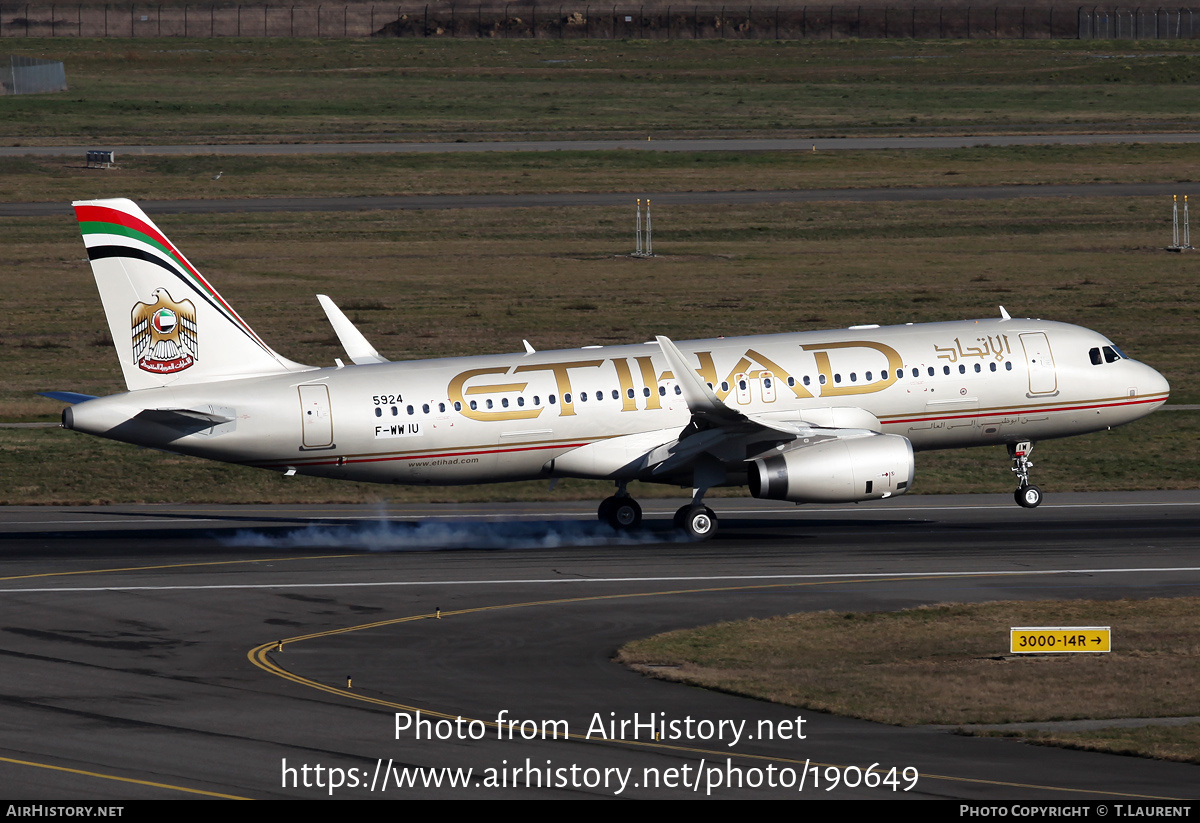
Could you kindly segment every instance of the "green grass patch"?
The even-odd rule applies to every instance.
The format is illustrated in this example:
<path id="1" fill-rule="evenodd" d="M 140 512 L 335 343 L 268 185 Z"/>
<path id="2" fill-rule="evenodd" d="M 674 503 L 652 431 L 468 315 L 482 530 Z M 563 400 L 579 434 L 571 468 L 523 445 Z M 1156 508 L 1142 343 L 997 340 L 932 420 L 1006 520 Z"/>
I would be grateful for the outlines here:
<path id="1" fill-rule="evenodd" d="M 1200 674 L 1200 602 L 1193 598 L 1143 600 L 945 604 L 885 613 L 810 613 L 730 623 L 668 633 L 625 645 L 616 660 L 653 676 L 799 707 L 898 725 L 944 724 L 959 725 L 1117 718 L 1200 716 L 1200 695 L 1191 686 Z M 1111 625 L 1114 651 L 1108 654 L 1009 656 L 1008 629 L 1034 625 Z M 1121 751 L 1198 761 L 1194 725 L 1126 733 L 1107 731 L 1096 738 L 1122 738 Z M 1161 748 L 1143 744 L 1152 738 L 1165 742 Z"/>
<path id="2" fill-rule="evenodd" d="M 933 131 L 1195 129 L 1200 118 L 1200 45 L 1186 40 L 1122 43 L 1075 41 L 674 41 L 195 39 L 12 38 L 5 42 L 14 54 L 63 59 L 71 88 L 65 94 L 0 97 L 0 140 L 10 145 L 64 142 L 287 142 L 605 136 L 816 136 Z"/>
<path id="3" fill-rule="evenodd" d="M 1200 722 L 1182 725 L 1126 727 L 1113 727 L 1087 731 L 983 731 L 979 735 L 1013 738 L 1036 744 L 1065 748 L 1193 763 L 1200 763 Z"/>

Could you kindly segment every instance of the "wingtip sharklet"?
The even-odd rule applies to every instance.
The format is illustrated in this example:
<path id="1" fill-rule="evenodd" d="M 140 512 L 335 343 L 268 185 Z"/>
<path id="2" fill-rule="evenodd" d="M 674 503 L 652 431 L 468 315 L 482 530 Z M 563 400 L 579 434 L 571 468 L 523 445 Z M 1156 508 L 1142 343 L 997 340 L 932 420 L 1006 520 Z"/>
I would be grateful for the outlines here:
<path id="1" fill-rule="evenodd" d="M 386 358 L 382 357 L 355 326 L 327 295 L 320 294 L 316 295 L 319 302 L 348 356 L 355 365 L 363 365 L 389 362 Z"/>

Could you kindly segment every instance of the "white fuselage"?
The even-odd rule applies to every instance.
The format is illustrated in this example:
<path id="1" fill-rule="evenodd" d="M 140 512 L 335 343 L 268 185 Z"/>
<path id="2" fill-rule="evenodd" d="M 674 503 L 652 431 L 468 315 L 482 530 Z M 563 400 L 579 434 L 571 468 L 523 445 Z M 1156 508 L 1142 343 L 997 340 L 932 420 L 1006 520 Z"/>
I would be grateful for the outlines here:
<path id="1" fill-rule="evenodd" d="M 447 485 L 531 479 L 551 474 L 550 461 L 580 447 L 634 434 L 638 448 L 675 438 L 692 416 L 659 344 L 646 344 L 319 369 L 289 374 L 149 389 L 79 403 L 65 414 L 67 427 L 124 441 L 273 470 L 373 482 Z M 919 450 L 1044 440 L 1104 429 L 1140 418 L 1167 400 L 1168 384 L 1153 368 L 1123 357 L 1097 362 L 1093 352 L 1113 345 L 1100 334 L 1081 327 L 1037 320 L 1003 319 L 850 329 L 678 342 L 688 362 L 729 408 L 768 419 L 833 427 L 869 428 L 906 437 Z M 166 409 L 203 411 L 230 422 L 164 423 L 143 411 Z M 629 479 L 604 470 L 594 476 Z"/>

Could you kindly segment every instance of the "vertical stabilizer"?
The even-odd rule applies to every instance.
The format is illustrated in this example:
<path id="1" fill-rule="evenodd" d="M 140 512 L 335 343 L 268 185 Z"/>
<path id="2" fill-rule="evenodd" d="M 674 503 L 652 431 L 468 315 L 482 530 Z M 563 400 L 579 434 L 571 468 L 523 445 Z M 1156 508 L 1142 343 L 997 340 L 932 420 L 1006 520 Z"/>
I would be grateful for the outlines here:
<path id="1" fill-rule="evenodd" d="M 290 361 L 269 348 L 133 201 L 124 199 L 73 202 L 127 386 L 132 390 L 176 384 L 188 384 L 305 370 L 309 367 Z"/>

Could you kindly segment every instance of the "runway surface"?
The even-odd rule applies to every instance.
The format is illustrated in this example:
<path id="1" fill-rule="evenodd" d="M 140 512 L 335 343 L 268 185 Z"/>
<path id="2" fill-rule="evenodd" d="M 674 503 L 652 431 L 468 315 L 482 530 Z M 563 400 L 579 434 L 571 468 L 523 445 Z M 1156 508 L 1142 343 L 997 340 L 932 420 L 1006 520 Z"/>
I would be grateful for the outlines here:
<path id="1" fill-rule="evenodd" d="M 629 640 L 669 629 L 812 609 L 887 610 L 943 601 L 1200 595 L 1200 492 L 1049 495 L 1039 510 L 1021 510 L 1006 496 L 905 497 L 879 505 L 804 508 L 742 499 L 715 500 L 722 532 L 709 543 L 680 542 L 666 525 L 678 501 L 646 501 L 647 528 L 624 538 L 595 522 L 592 505 L 21 507 L 0 508 L 0 785 L 4 796 L 63 800 L 200 797 L 704 797 L 912 797 L 1127 802 L 1136 798 L 1200 797 L 1200 767 L 1037 747 L 928 729 L 903 729 L 802 711 L 647 679 L 610 662 L 615 649 Z M 635 719 L 685 723 L 681 740 L 621 739 L 584 739 L 593 723 Z M 858 783 L 874 763 L 877 775 L 895 766 L 899 786 L 826 786 L 831 778 Z M 396 731 L 396 712 L 410 724 L 419 709 L 426 720 L 465 717 L 463 724 Z M 571 739 L 542 738 L 566 727 Z M 905 767 L 919 774 L 909 792 Z M 517 725 L 485 726 L 501 717 Z M 444 785 L 463 775 L 466 787 Z"/>

